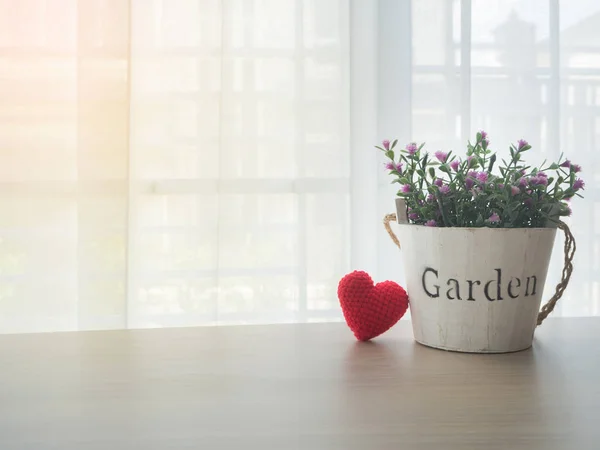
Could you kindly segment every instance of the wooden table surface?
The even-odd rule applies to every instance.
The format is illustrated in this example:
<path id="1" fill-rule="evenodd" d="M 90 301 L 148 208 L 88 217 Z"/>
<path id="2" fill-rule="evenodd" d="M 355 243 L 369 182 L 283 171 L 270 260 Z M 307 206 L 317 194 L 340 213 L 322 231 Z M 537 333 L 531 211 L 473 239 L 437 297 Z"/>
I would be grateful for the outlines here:
<path id="1" fill-rule="evenodd" d="M 409 323 L 403 322 L 372 343 L 357 343 L 344 324 L 314 324 L 89 332 L 0 336 L 0 450 L 38 449 L 82 450 L 93 449 L 193 449 L 204 450 L 237 449 L 377 450 L 382 449 L 513 449 L 576 450 L 600 448 L 600 318 L 582 319 L 551 319 L 538 329 L 533 349 L 518 353 L 499 355 L 458 354 L 427 348 L 413 342 Z"/>

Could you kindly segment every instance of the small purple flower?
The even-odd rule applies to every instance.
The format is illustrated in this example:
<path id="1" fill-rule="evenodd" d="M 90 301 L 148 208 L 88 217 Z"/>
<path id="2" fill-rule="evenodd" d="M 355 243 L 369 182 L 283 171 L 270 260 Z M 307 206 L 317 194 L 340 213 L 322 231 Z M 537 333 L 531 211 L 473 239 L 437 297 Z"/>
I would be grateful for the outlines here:
<path id="1" fill-rule="evenodd" d="M 576 164 L 572 164 L 570 167 L 572 172 L 577 173 L 581 171 L 581 166 L 580 166 Z"/>
<path id="2" fill-rule="evenodd" d="M 390 148 L 390 141 L 388 140 L 384 140 L 382 143 L 383 146 L 385 150 L 389 150 Z"/>
<path id="3" fill-rule="evenodd" d="M 487 135 L 488 136 L 486 131 L 482 130 L 480 130 L 480 132 L 482 140 L 483 140 L 487 139 Z"/>
<path id="4" fill-rule="evenodd" d="M 392 170 L 396 170 L 399 173 L 403 172 L 402 171 L 403 166 L 402 163 L 396 163 L 394 169 Z"/>
<path id="5" fill-rule="evenodd" d="M 538 172 L 537 175 L 539 177 L 547 178 L 548 177 L 546 173 L 544 172 Z"/>
<path id="6" fill-rule="evenodd" d="M 583 180 L 579 178 L 577 178 L 574 183 L 573 186 L 574 191 L 577 191 L 585 188 L 585 184 Z"/>
<path id="7" fill-rule="evenodd" d="M 458 171 L 459 166 L 460 162 L 457 160 L 455 160 L 450 163 L 450 166 L 454 171 Z"/>
<path id="8" fill-rule="evenodd" d="M 471 170 L 473 171 L 469 171 L 467 175 L 469 178 L 473 178 L 474 180 L 477 176 L 478 172 Z"/>
<path id="9" fill-rule="evenodd" d="M 436 227 L 437 225 L 436 221 L 434 220 L 430 220 L 425 223 L 425 226 L 432 227 Z"/>
<path id="10" fill-rule="evenodd" d="M 412 212 L 414 213 L 408 213 L 408 218 L 411 220 L 417 220 L 419 219 L 419 215 L 420 214 Z"/>
<path id="11" fill-rule="evenodd" d="M 521 151 L 524 147 L 528 145 L 528 142 L 526 140 L 522 139 L 521 138 L 518 142 L 518 144 L 517 151 Z"/>
<path id="12" fill-rule="evenodd" d="M 526 198 L 524 201 L 525 206 L 529 208 L 531 208 L 533 205 L 533 199 L 531 198 Z"/>
<path id="13" fill-rule="evenodd" d="M 571 163 L 569 159 L 565 160 L 561 165 L 560 163 L 560 167 L 566 168 L 570 168 L 571 167 Z"/>
<path id="14" fill-rule="evenodd" d="M 500 218 L 498 214 L 494 212 L 487 220 L 491 223 L 498 223 L 500 220 Z"/>
<path id="15" fill-rule="evenodd" d="M 565 213 L 567 216 L 571 216 L 572 212 L 572 210 L 570 206 L 569 205 L 565 205 Z"/>
<path id="16" fill-rule="evenodd" d="M 520 188 L 516 186 L 511 186 L 511 192 L 512 196 L 514 196 L 520 193 Z"/>
<path id="17" fill-rule="evenodd" d="M 446 195 L 450 193 L 450 187 L 448 185 L 444 185 L 440 187 L 439 186 L 439 190 L 442 195 Z"/>
<path id="18" fill-rule="evenodd" d="M 504 184 L 500 183 L 498 183 L 497 186 L 497 188 L 501 190 L 504 189 Z"/>
<path id="19" fill-rule="evenodd" d="M 467 166 L 469 169 L 472 165 L 472 161 L 473 163 L 474 156 L 469 156 L 467 159 Z"/>
<path id="20" fill-rule="evenodd" d="M 519 182 L 518 182 L 521 187 L 525 187 L 528 186 L 529 182 L 529 180 L 527 178 L 523 177 L 519 179 Z"/>
<path id="21" fill-rule="evenodd" d="M 448 153 L 440 151 L 436 151 L 438 152 L 435 152 L 435 156 L 441 163 L 445 163 L 447 158 L 448 158 Z"/>
<path id="22" fill-rule="evenodd" d="M 474 182 L 473 178 L 469 177 L 465 180 L 465 186 L 467 190 L 469 190 L 473 187 L 474 183 Z"/>
<path id="23" fill-rule="evenodd" d="M 418 148 L 417 144 L 413 142 L 408 144 L 407 143 L 406 150 L 408 151 L 409 155 L 413 155 L 417 152 Z"/>
<path id="24" fill-rule="evenodd" d="M 488 178 L 488 174 L 487 173 L 482 171 L 483 172 L 479 172 L 476 177 L 479 182 L 483 183 L 487 182 Z"/>
<path id="25" fill-rule="evenodd" d="M 434 195 L 430 193 L 430 195 L 429 193 L 426 199 L 427 202 L 430 203 L 434 201 Z"/>
<path id="26" fill-rule="evenodd" d="M 439 187 L 443 185 L 443 180 L 439 178 L 437 178 L 436 180 L 435 178 L 434 184 Z"/>
<path id="27" fill-rule="evenodd" d="M 540 176 L 534 176 L 529 179 L 529 182 L 531 186 L 535 186 L 540 185 L 546 186 L 548 183 L 548 182 L 547 178 Z"/>
<path id="28" fill-rule="evenodd" d="M 390 171 L 392 171 L 396 169 L 396 166 L 394 162 L 390 161 L 385 164 L 385 168 Z"/>
<path id="29" fill-rule="evenodd" d="M 411 192 L 411 186 L 408 184 L 403 184 L 400 189 L 402 193 L 407 193 Z"/>

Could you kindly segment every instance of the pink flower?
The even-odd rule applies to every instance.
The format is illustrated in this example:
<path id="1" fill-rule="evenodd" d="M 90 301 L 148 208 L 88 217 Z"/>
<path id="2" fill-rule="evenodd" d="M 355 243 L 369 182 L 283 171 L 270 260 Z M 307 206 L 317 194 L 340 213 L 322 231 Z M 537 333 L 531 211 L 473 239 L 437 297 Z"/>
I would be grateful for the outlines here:
<path id="1" fill-rule="evenodd" d="M 525 206 L 529 208 L 531 208 L 533 205 L 533 199 L 531 198 L 526 198 L 524 201 Z"/>
<path id="2" fill-rule="evenodd" d="M 411 186 L 408 184 L 403 184 L 400 189 L 403 193 L 407 193 L 411 192 Z"/>
<path id="3" fill-rule="evenodd" d="M 573 189 L 576 191 L 580 190 L 585 188 L 585 184 L 583 180 L 579 178 L 577 179 L 576 179 L 573 185 Z"/>
<path id="4" fill-rule="evenodd" d="M 413 142 L 414 143 L 411 143 L 407 144 L 406 149 L 410 155 L 414 155 L 417 152 L 418 148 L 417 144 Z"/>
<path id="5" fill-rule="evenodd" d="M 467 190 L 469 190 L 473 187 L 474 183 L 474 182 L 473 178 L 469 177 L 465 180 L 465 186 Z"/>
<path id="6" fill-rule="evenodd" d="M 488 219 L 488 222 L 493 223 L 498 223 L 500 220 L 500 218 L 498 214 L 494 212 Z"/>
<path id="7" fill-rule="evenodd" d="M 537 175 L 539 177 L 547 178 L 547 174 L 544 172 L 538 172 Z"/>
<path id="8" fill-rule="evenodd" d="M 395 163 L 392 161 L 389 162 L 385 164 L 385 168 L 390 171 L 396 171 L 400 173 L 402 172 L 402 163 Z"/>
<path id="9" fill-rule="evenodd" d="M 500 183 L 498 183 L 497 186 L 497 188 L 502 190 L 504 188 L 504 184 Z"/>
<path id="10" fill-rule="evenodd" d="M 524 147 L 528 145 L 528 142 L 526 140 L 522 139 L 521 138 L 518 142 L 518 144 L 517 151 L 521 151 Z"/>
<path id="11" fill-rule="evenodd" d="M 488 136 L 486 131 L 482 130 L 480 130 L 480 132 L 482 140 L 483 140 L 487 139 L 487 135 Z"/>
<path id="12" fill-rule="evenodd" d="M 382 143 L 383 146 L 385 150 L 389 150 L 390 148 L 390 141 L 388 140 L 384 140 Z"/>
<path id="13" fill-rule="evenodd" d="M 439 186 L 439 190 L 442 195 L 448 195 L 446 194 L 450 193 L 450 187 L 448 185 L 444 185 L 440 187 Z"/>
<path id="14" fill-rule="evenodd" d="M 430 220 L 425 223 L 425 226 L 432 227 L 437 227 L 437 224 L 435 220 Z"/>
<path id="15" fill-rule="evenodd" d="M 521 187 L 525 187 L 528 186 L 529 182 L 527 178 L 523 177 L 519 179 L 519 184 Z"/>
<path id="16" fill-rule="evenodd" d="M 546 186 L 548 183 L 548 179 L 542 176 L 534 176 L 529 179 L 529 183 L 533 186 L 540 185 Z"/>
<path id="17" fill-rule="evenodd" d="M 467 176 L 474 179 L 477 177 L 477 172 L 472 170 L 468 172 Z"/>
<path id="18" fill-rule="evenodd" d="M 512 196 L 518 195 L 520 192 L 520 188 L 516 186 L 511 186 L 511 192 Z"/>
<path id="19" fill-rule="evenodd" d="M 566 205 L 565 208 L 565 212 L 567 216 L 571 216 L 572 212 L 572 210 L 570 206 Z"/>
<path id="20" fill-rule="evenodd" d="M 459 165 L 459 161 L 457 160 L 455 160 L 450 163 L 450 167 L 455 171 L 458 171 Z"/>
<path id="21" fill-rule="evenodd" d="M 482 171 L 483 172 L 479 172 L 476 177 L 479 182 L 485 183 L 488 179 L 488 175 L 487 173 Z"/>
<path id="22" fill-rule="evenodd" d="M 569 159 L 565 160 L 561 165 L 560 163 L 560 167 L 566 168 L 570 168 L 571 167 L 571 163 Z"/>
<path id="23" fill-rule="evenodd" d="M 474 156 L 469 156 L 467 159 L 467 166 L 469 169 L 472 165 L 472 161 L 473 163 Z"/>
<path id="24" fill-rule="evenodd" d="M 435 178 L 434 184 L 439 187 L 443 185 L 443 180 L 439 178 L 437 178 L 436 180 Z"/>
<path id="25" fill-rule="evenodd" d="M 412 220 L 418 220 L 419 216 L 419 214 L 417 213 L 409 213 L 408 216 L 409 219 Z"/>
<path id="26" fill-rule="evenodd" d="M 447 158 L 448 158 L 448 153 L 440 151 L 436 151 L 438 152 L 435 152 L 435 156 L 441 163 L 445 163 Z"/>
<path id="27" fill-rule="evenodd" d="M 581 167 L 580 166 L 576 164 L 572 164 L 570 167 L 572 172 L 577 173 L 581 171 Z"/>
<path id="28" fill-rule="evenodd" d="M 429 193 L 426 199 L 426 201 L 430 203 L 434 201 L 434 195 L 430 193 L 430 195 Z"/>

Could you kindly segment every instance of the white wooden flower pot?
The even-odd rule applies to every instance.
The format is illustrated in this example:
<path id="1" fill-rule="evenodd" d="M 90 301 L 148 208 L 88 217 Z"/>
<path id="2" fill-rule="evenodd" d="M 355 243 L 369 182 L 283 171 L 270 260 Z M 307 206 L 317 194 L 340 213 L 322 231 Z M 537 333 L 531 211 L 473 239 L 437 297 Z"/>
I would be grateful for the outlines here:
<path id="1" fill-rule="evenodd" d="M 400 223 L 397 228 L 405 268 L 406 288 L 409 298 L 415 340 L 425 345 L 446 350 L 481 353 L 513 352 L 529 348 L 532 343 L 557 228 L 496 229 L 486 228 L 440 228 Z"/>

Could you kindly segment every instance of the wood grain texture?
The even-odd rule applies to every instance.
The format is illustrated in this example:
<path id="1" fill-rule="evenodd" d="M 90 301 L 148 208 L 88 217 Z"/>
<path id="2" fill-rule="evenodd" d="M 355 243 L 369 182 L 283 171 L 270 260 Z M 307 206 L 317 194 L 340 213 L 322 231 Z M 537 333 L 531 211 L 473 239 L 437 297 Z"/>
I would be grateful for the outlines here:
<path id="1" fill-rule="evenodd" d="M 459 354 L 432 349 L 414 343 L 409 323 L 403 322 L 373 343 L 357 343 L 344 324 L 317 324 L 92 332 L 0 336 L 0 450 L 37 449 L 85 450 L 90 449 L 311 449 L 315 450 L 394 449 L 515 449 L 600 449 L 600 345 L 600 319 L 587 319 L 550 319 L 537 331 L 533 348 L 519 353 L 493 355 Z"/>

